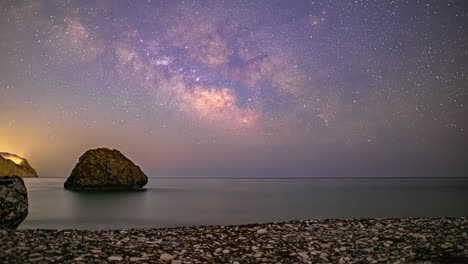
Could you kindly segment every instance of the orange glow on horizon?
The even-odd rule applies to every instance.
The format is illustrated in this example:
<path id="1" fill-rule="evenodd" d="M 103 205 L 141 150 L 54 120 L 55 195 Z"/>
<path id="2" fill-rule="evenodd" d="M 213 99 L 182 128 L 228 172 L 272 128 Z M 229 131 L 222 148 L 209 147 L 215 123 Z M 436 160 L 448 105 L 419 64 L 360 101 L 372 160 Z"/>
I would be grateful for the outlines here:
<path id="1" fill-rule="evenodd" d="M 13 161 L 15 164 L 20 165 L 22 164 L 24 160 L 22 158 L 12 155 L 2 154 L 1 156 L 6 159 Z"/>

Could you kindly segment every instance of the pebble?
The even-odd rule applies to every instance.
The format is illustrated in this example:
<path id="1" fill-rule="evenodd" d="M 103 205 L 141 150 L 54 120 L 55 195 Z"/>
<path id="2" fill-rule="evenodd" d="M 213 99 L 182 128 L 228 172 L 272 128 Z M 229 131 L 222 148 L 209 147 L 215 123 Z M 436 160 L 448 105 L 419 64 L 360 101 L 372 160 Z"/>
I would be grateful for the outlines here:
<path id="1" fill-rule="evenodd" d="M 255 258 L 259 258 L 263 256 L 264 255 L 260 252 L 258 252 L 254 254 L 254 256 Z"/>
<path id="2" fill-rule="evenodd" d="M 74 258 L 73 261 L 78 262 L 85 260 L 84 259 L 84 257 L 82 256 L 81 256 Z"/>
<path id="3" fill-rule="evenodd" d="M 174 259 L 175 257 L 169 254 L 165 253 L 160 256 L 160 260 L 166 261 L 170 261 Z"/>
<path id="4" fill-rule="evenodd" d="M 326 253 L 321 253 L 318 255 L 322 258 L 327 258 L 328 256 L 328 254 Z"/>
<path id="5" fill-rule="evenodd" d="M 308 254 L 305 252 L 301 252 L 296 254 L 298 255 L 304 260 L 308 260 L 309 258 Z"/>
<path id="6" fill-rule="evenodd" d="M 452 247 L 452 244 L 450 243 L 445 243 L 440 246 L 444 249 L 447 249 Z"/>
<path id="7" fill-rule="evenodd" d="M 1 263 L 128 263 L 148 263 L 163 262 L 174 264 L 229 263 L 235 264 L 254 263 L 341 263 L 390 263 L 394 264 L 413 263 L 423 264 L 440 263 L 441 257 L 448 258 L 447 263 L 468 263 L 468 249 L 467 239 L 468 221 L 464 218 L 436 219 L 413 218 L 409 219 L 350 219 L 338 220 L 334 219 L 297 221 L 259 225 L 231 226 L 208 226 L 161 229 L 126 230 L 104 230 L 100 231 L 72 230 L 63 231 L 22 229 L 10 232 L 0 232 L 0 255 Z M 463 259 L 449 259 L 455 256 Z"/>
<path id="8" fill-rule="evenodd" d="M 115 256 L 110 256 L 106 259 L 109 261 L 122 261 L 123 259 L 123 257 L 122 256 L 118 256 L 114 255 Z"/>
<path id="9" fill-rule="evenodd" d="M 28 259 L 30 263 L 31 262 L 36 262 L 41 261 L 45 258 L 41 256 L 41 257 L 30 258 Z"/>
<path id="10" fill-rule="evenodd" d="M 380 262 L 385 262 L 389 259 L 386 257 L 379 257 L 378 260 Z"/>
<path id="11" fill-rule="evenodd" d="M 331 243 L 327 243 L 325 244 L 320 244 L 320 247 L 323 248 L 330 248 L 332 244 Z"/>

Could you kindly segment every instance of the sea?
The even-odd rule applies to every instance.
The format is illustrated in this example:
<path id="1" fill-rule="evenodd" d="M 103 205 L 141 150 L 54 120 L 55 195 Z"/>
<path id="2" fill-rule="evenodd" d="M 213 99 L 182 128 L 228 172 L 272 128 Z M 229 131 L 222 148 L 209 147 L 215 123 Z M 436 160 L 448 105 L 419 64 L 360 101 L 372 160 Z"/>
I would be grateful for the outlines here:
<path id="1" fill-rule="evenodd" d="M 175 227 L 203 225 L 228 225 L 277 222 L 302 219 L 353 218 L 460 217 L 468 217 L 468 178 L 324 178 L 302 179 L 263 179 L 241 178 L 236 179 L 150 178 L 144 191 L 132 192 L 75 192 L 66 190 L 62 187 L 66 178 L 25 178 L 25 182 L 28 190 L 29 206 L 29 214 L 19 228 L 28 229 L 128 229 Z"/>

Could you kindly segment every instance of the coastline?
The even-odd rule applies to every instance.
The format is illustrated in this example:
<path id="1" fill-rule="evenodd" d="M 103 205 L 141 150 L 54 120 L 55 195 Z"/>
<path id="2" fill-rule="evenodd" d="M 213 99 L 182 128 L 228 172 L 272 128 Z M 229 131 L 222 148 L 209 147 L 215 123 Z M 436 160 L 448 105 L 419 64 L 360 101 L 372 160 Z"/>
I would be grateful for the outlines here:
<path id="1" fill-rule="evenodd" d="M 34 230 L 30 229 L 10 230 L 0 230 L 0 263 L 171 263 L 175 264 L 186 263 L 371 263 L 464 263 L 468 260 L 468 222 L 466 218 L 403 218 L 401 219 L 350 219 L 344 220 L 332 219 L 291 221 L 287 222 L 230 226 L 204 226 L 156 229 L 88 230 Z"/>

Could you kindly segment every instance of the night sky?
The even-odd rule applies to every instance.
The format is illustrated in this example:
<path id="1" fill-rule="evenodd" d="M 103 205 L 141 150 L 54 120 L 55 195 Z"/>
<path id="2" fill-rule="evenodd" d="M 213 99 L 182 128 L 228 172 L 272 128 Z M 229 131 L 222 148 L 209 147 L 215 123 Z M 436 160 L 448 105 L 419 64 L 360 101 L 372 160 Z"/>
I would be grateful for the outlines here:
<path id="1" fill-rule="evenodd" d="M 353 1 L 347 0 L 325 1 L 119 1 L 110 0 L 90 1 L 12 1 L 0 0 L 0 150 L 25 156 L 41 176 L 68 176 L 81 154 L 88 149 L 105 146 L 118 149 L 135 162 L 151 177 L 318 177 L 341 176 L 468 176 L 468 7 L 466 0 L 417 1 Z"/>

